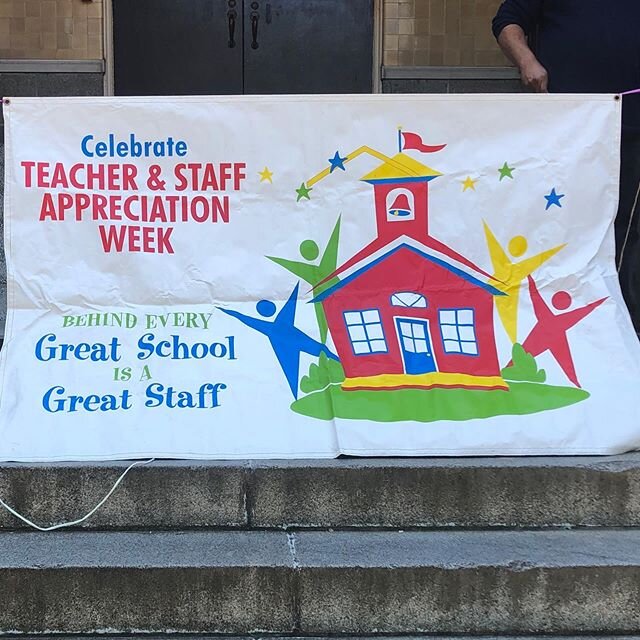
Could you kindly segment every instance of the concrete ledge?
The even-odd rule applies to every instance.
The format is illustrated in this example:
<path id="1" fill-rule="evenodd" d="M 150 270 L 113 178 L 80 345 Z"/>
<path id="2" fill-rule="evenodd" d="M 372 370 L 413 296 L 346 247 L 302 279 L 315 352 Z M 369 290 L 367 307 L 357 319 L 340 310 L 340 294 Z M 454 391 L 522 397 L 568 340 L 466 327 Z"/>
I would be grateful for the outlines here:
<path id="1" fill-rule="evenodd" d="M 640 630 L 640 531 L 601 531 L 491 532 L 310 532 L 291 534 L 272 532 L 108 533 L 79 532 L 62 534 L 3 533 L 0 537 L 0 633 L 182 633 L 350 635 L 431 633 L 448 634 L 637 634 Z"/>
<path id="2" fill-rule="evenodd" d="M 62 60 L 32 59 L 0 59 L 0 73 L 104 73 L 105 67 L 104 60 Z"/>
<path id="3" fill-rule="evenodd" d="M 640 525 L 640 453 L 608 457 L 448 459 L 348 459 L 313 461 L 225 462 L 161 461 L 133 469 L 111 498 L 83 527 L 110 530 L 218 528 L 264 529 L 347 528 L 494 528 L 592 526 L 627 527 Z M 109 463 L 5 464 L 0 467 L 0 497 L 39 525 L 48 525 L 78 519 L 96 505 L 127 466 L 126 462 Z M 25 529 L 25 525 L 0 508 L 0 529 Z"/>
<path id="4" fill-rule="evenodd" d="M 496 527 L 631 526 L 640 525 L 640 453 L 621 456 L 598 458 L 535 458 L 334 460 L 302 464 L 298 462 L 256 463 L 250 474 L 249 521 L 253 527 L 409 528 Z"/>
<path id="5" fill-rule="evenodd" d="M 392 633 L 517 634 L 524 633 L 636 633 L 640 627 L 640 532 L 630 532 L 521 532 L 339 533 L 329 534 L 305 533 L 295 535 L 296 556 L 300 567 L 300 592 L 298 599 L 302 632 L 343 634 Z"/>
<path id="6" fill-rule="evenodd" d="M 256 532 L 252 533 L 107 533 L 80 533 L 62 534 L 25 534 L 7 533 L 0 535 L 0 633 L 133 633 L 138 632 L 285 633 L 293 630 L 292 584 L 292 563 L 285 534 Z"/>
<path id="7" fill-rule="evenodd" d="M 93 529 L 172 529 L 210 527 L 245 528 L 247 524 L 245 485 L 248 464 L 218 462 L 210 464 L 187 462 L 162 461 L 133 469 L 114 494 L 84 526 Z M 129 464 L 128 462 L 111 462 L 107 463 L 5 464 L 0 467 L 0 497 L 18 511 L 40 525 L 45 526 L 78 519 L 91 510 L 110 489 Z M 0 529 L 28 528 L 11 514 L 0 507 Z"/>
<path id="8" fill-rule="evenodd" d="M 407 79 L 448 80 L 506 80 L 519 79 L 520 75 L 517 69 L 513 67 L 471 67 L 449 66 L 382 66 L 382 79 L 386 80 Z"/>

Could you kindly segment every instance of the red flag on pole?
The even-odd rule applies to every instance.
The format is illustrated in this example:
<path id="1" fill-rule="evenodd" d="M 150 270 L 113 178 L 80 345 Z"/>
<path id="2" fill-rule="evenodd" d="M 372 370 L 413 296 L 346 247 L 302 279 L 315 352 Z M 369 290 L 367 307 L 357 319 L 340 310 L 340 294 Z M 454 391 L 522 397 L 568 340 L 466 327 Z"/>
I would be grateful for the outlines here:
<path id="1" fill-rule="evenodd" d="M 402 131 L 401 133 L 404 141 L 403 150 L 416 150 L 425 153 L 432 153 L 437 152 L 445 148 L 447 144 L 437 145 L 426 145 L 424 144 L 420 135 L 415 133 Z"/>

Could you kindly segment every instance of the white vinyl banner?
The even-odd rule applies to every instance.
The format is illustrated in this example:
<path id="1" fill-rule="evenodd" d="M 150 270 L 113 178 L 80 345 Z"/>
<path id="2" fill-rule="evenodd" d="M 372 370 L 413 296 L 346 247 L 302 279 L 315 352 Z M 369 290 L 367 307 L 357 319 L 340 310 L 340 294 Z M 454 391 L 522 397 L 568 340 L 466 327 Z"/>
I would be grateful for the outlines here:
<path id="1" fill-rule="evenodd" d="M 517 95 L 431 96 L 379 96 L 6 99 L 5 245 L 8 274 L 8 314 L 0 365 L 0 459 L 18 461 L 92 460 L 149 457 L 194 458 L 281 458 L 353 455 L 455 455 L 610 454 L 639 447 L 640 347 L 622 299 L 615 270 L 613 222 L 618 198 L 620 103 L 613 96 Z"/>

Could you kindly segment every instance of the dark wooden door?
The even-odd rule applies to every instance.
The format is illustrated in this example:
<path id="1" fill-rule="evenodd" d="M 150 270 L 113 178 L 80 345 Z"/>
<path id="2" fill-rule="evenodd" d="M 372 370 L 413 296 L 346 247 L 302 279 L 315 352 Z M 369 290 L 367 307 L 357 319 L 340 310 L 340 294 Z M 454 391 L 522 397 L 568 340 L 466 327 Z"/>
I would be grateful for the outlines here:
<path id="1" fill-rule="evenodd" d="M 242 0 L 113 0 L 114 60 L 114 82 L 116 95 L 168 95 L 243 94 Z M 233 40 L 230 47 L 230 31 L 234 31 Z"/>
<path id="2" fill-rule="evenodd" d="M 251 94 L 371 93 L 373 78 L 373 0 L 244 0 L 245 25 L 244 46 L 244 93 Z"/>
<path id="3" fill-rule="evenodd" d="M 115 95 L 145 95 L 366 93 L 372 90 L 373 64 L 373 0 L 113 0 L 114 58 Z"/>

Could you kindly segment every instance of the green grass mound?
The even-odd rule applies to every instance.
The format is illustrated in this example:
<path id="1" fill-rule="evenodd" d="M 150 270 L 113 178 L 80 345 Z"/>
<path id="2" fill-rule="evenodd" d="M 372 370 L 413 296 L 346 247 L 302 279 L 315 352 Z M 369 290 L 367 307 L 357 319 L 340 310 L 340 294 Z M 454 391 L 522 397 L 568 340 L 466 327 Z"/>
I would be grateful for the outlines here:
<path id="1" fill-rule="evenodd" d="M 376 422 L 414 421 L 431 422 L 442 420 L 460 421 L 504 415 L 525 415 L 565 407 L 583 401 L 589 397 L 589 393 L 581 389 L 524 382 L 511 382 L 509 391 L 501 390 L 432 389 L 428 390 L 410 389 L 367 391 L 343 391 L 339 385 L 333 385 L 322 391 L 317 391 L 295 401 L 290 407 L 299 414 L 324 420 L 336 418 L 369 420 Z"/>

